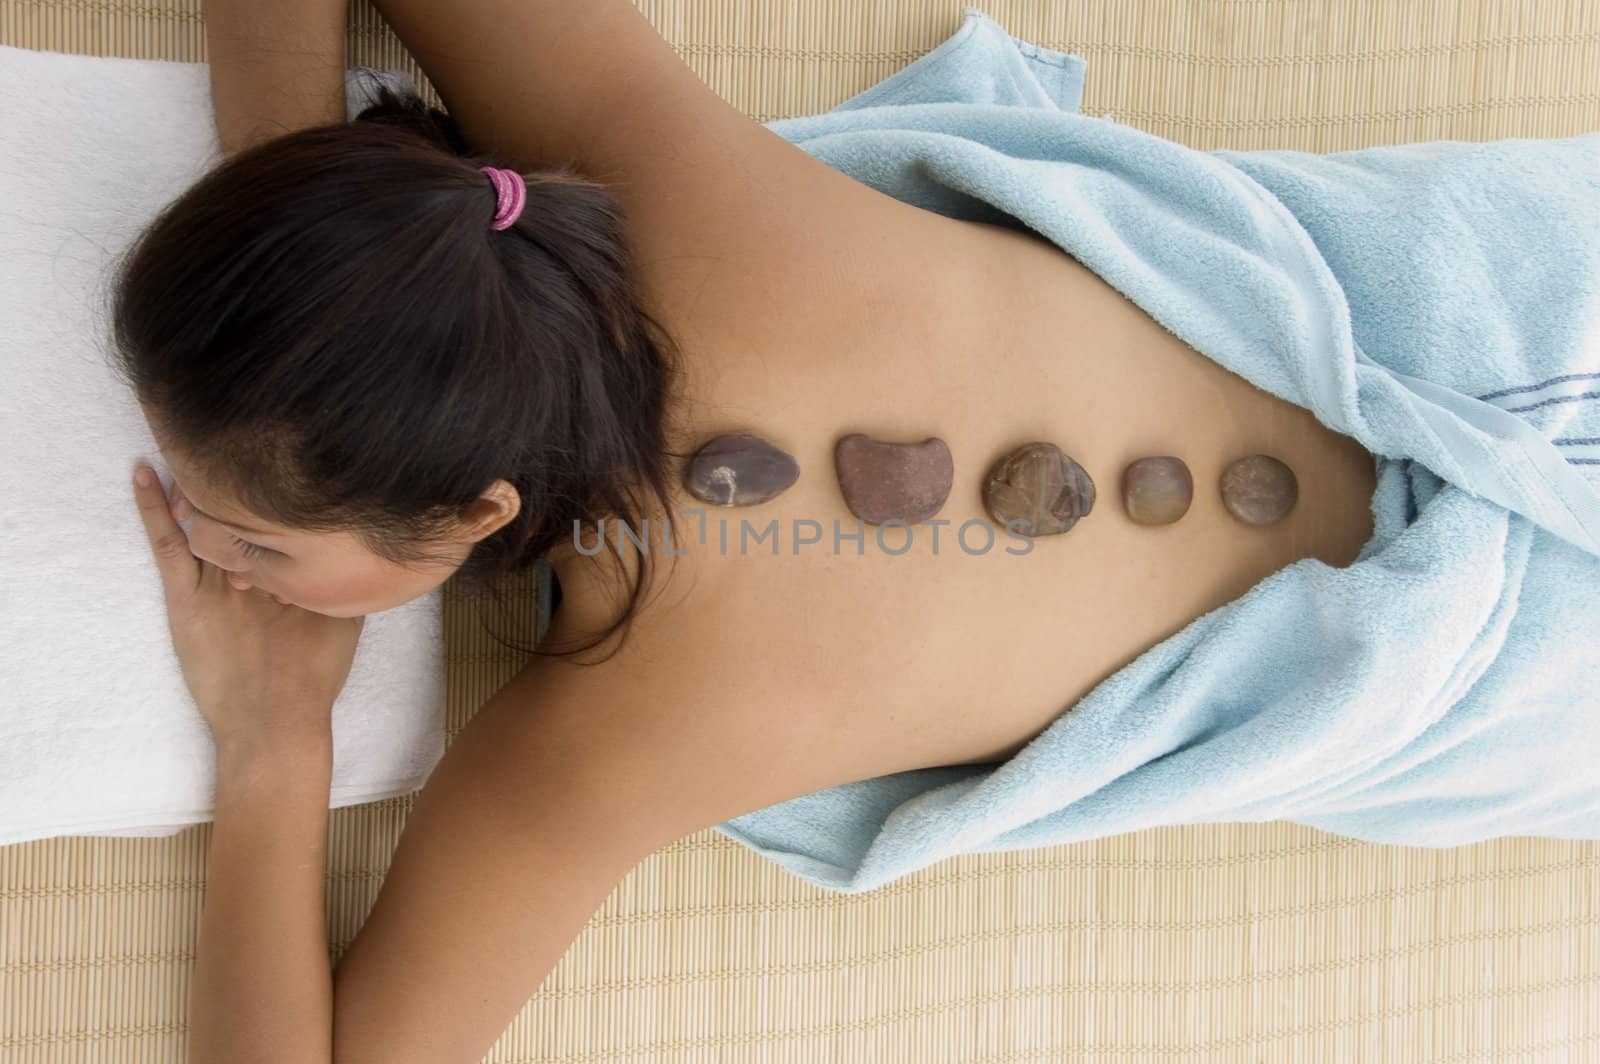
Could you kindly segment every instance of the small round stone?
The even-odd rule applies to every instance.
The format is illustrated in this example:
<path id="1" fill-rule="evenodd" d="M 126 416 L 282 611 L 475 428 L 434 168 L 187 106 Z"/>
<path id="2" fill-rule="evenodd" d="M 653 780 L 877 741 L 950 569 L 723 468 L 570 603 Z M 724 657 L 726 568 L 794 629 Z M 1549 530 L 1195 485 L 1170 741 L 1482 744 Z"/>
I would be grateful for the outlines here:
<path id="1" fill-rule="evenodd" d="M 931 518 L 941 509 L 953 485 L 953 460 L 946 442 L 934 436 L 915 444 L 886 442 L 856 432 L 838 439 L 835 449 L 836 473 L 843 498 L 850 511 L 866 523 L 880 524 L 893 519 L 912 524 Z"/>
<path id="2" fill-rule="evenodd" d="M 1297 479 L 1291 469 L 1280 460 L 1264 454 L 1255 454 L 1234 461 L 1223 470 L 1219 485 L 1223 503 L 1230 513 L 1246 524 L 1257 526 L 1269 525 L 1282 519 L 1293 509 L 1298 497 Z"/>
<path id="3" fill-rule="evenodd" d="M 1052 443 L 1036 441 L 1016 447 L 999 458 L 992 466 L 985 480 L 983 494 L 988 513 L 999 524 L 1018 534 L 1034 537 L 1066 532 L 1091 511 L 1096 495 L 1092 479 L 1081 466 Z"/>
<path id="4" fill-rule="evenodd" d="M 792 485 L 799 476 L 798 464 L 792 456 L 759 437 L 748 433 L 731 433 L 714 437 L 698 449 L 684 469 L 683 481 L 688 491 L 697 498 L 710 504 L 727 507 L 756 505 L 771 499 Z"/>
<path id="5" fill-rule="evenodd" d="M 1193 496 L 1193 483 L 1190 471 L 1182 460 L 1171 456 L 1139 458 L 1125 468 L 1122 482 L 1123 498 L 1126 511 L 1134 522 L 1143 525 L 1163 525 L 1175 522 L 1184 516 L 1191 504 Z"/>

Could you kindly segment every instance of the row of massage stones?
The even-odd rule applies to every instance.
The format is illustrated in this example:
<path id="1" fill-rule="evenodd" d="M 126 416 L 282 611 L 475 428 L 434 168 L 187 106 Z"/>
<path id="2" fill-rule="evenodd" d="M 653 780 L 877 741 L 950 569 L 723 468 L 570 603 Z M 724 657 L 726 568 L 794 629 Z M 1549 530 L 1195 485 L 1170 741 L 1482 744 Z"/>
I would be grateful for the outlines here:
<path id="1" fill-rule="evenodd" d="M 950 449 L 936 436 L 917 443 L 891 443 L 857 433 L 840 437 L 835 448 L 836 475 L 847 506 L 860 520 L 877 525 L 896 520 L 911 524 L 931 518 L 941 509 L 952 487 L 954 467 Z M 1051 442 L 1029 442 L 1006 452 L 990 468 L 982 486 L 986 508 L 997 524 L 1021 535 L 1039 536 L 1066 532 L 1092 510 L 1096 493 L 1094 482 L 1080 465 Z M 755 505 L 775 497 L 796 481 L 800 472 L 795 458 L 761 438 L 745 432 L 714 436 L 697 451 L 684 470 L 684 485 L 697 499 L 723 507 Z M 1297 479 L 1287 465 L 1270 455 L 1252 454 L 1228 464 L 1218 486 L 1224 506 L 1238 519 L 1252 526 L 1270 525 L 1288 515 L 1298 497 Z M 1130 518 L 1141 525 L 1164 525 L 1177 521 L 1188 511 L 1193 495 L 1193 480 L 1185 463 L 1173 456 L 1139 458 L 1125 469 L 1122 480 L 1123 503 Z"/>

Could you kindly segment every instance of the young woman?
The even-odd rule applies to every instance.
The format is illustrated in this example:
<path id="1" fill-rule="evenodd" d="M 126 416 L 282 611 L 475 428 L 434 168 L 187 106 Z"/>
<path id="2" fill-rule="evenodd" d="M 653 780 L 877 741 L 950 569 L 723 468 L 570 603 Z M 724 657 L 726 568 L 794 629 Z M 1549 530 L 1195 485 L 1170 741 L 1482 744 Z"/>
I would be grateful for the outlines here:
<path id="1" fill-rule="evenodd" d="M 660 845 L 742 813 L 848 781 L 923 767 L 1007 759 L 1092 688 L 1152 645 L 1297 559 L 1349 566 L 1371 533 L 1372 455 L 1191 349 L 1065 253 L 1025 231 L 954 220 L 892 199 L 831 169 L 723 102 L 683 63 L 628 0 L 381 0 L 376 4 L 448 102 L 451 119 L 393 98 L 343 123 L 343 0 L 292 4 L 207 3 L 214 97 L 227 160 L 158 218 L 127 262 L 116 304 L 118 346 L 176 484 L 139 488 L 186 677 L 218 740 L 218 800 L 190 1018 L 193 1061 L 473 1062 L 490 1048 L 620 878 Z M 335 973 L 327 965 L 322 903 L 331 702 L 343 683 L 363 615 L 396 606 L 455 578 L 483 583 L 544 557 L 558 574 L 563 597 L 541 655 L 476 713 L 422 790 L 374 909 Z M 942 544 L 917 528 L 904 554 L 833 536 L 858 529 L 833 470 L 834 442 L 852 431 L 904 443 L 942 437 L 957 463 Z M 955 549 L 953 529 L 986 516 L 978 480 L 993 458 L 1029 440 L 1057 440 L 1101 485 L 1093 517 L 1023 553 Z M 1300 502 L 1281 523 L 1249 529 L 1202 486 L 1184 520 L 1159 530 L 1133 524 L 1114 495 L 1122 467 L 1139 456 L 1179 454 L 1205 486 L 1234 458 L 1263 450 L 1284 459 L 1300 479 Z M 794 455 L 802 472 L 792 487 L 757 507 L 710 511 L 680 485 L 685 458 L 713 435 L 751 431 Z M 738 549 L 739 523 L 820 524 L 823 541 L 805 550 Z M 653 548 L 591 553 L 601 517 L 649 529 Z M 503 229 L 487 164 L 523 174 L 527 200 Z M 674 522 L 671 557 L 657 539 L 663 517 Z"/>

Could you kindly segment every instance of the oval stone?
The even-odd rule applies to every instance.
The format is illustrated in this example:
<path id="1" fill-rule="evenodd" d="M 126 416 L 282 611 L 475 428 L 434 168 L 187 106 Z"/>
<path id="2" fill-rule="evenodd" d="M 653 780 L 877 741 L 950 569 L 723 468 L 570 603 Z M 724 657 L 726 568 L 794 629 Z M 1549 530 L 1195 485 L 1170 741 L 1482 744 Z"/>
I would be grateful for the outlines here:
<path id="1" fill-rule="evenodd" d="M 1163 525 L 1175 522 L 1185 515 L 1193 499 L 1192 475 L 1183 460 L 1170 456 L 1157 456 L 1138 459 L 1125 468 L 1122 482 L 1123 498 L 1127 514 L 1136 523 L 1143 525 Z"/>
<path id="2" fill-rule="evenodd" d="M 953 483 L 953 459 L 945 441 L 933 436 L 919 443 L 910 444 L 881 441 L 856 432 L 838 439 L 835 449 L 835 463 L 838 482 L 847 507 L 862 521 L 877 525 L 894 519 L 911 524 L 933 517 L 945 503 Z"/>
<path id="3" fill-rule="evenodd" d="M 1018 534 L 1034 537 L 1066 532 L 1091 511 L 1095 500 L 1095 488 L 1092 479 L 1078 463 L 1052 443 L 1037 440 L 1012 449 L 994 463 L 986 478 L 983 491 L 986 508 L 997 523 Z"/>
<path id="4" fill-rule="evenodd" d="M 727 507 L 755 505 L 769 500 L 790 487 L 798 479 L 799 469 L 793 457 L 760 437 L 747 433 L 730 433 L 714 437 L 698 449 L 684 470 L 683 481 L 688 491 L 697 498 L 710 504 Z"/>
<path id="5" fill-rule="evenodd" d="M 1255 454 L 1234 461 L 1223 470 L 1219 486 L 1224 505 L 1237 519 L 1254 526 L 1269 525 L 1282 519 L 1293 509 L 1298 497 L 1297 480 L 1291 469 L 1280 460 L 1264 454 Z"/>

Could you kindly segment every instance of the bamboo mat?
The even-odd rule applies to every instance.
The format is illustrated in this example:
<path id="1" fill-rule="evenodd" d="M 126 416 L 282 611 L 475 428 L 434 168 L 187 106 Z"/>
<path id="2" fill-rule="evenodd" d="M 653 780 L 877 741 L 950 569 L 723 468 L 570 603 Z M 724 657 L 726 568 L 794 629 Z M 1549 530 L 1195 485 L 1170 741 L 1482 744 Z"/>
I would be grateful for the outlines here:
<path id="1" fill-rule="evenodd" d="M 1337 1062 L 1600 1061 L 1600 844 L 1514 839 L 1443 851 L 1373 846 L 1282 823 L 1159 829 L 1061 848 L 949 860 L 869 894 L 842 896 L 811 887 L 708 829 L 652 854 L 619 885 L 486 1059 L 495 1062 L 901 1062 L 1142 1061 Z M 1200 148 L 1294 148 L 1318 153 L 1412 140 L 1568 136 L 1600 128 L 1600 0 L 1371 0 L 993 0 L 980 6 L 1014 34 L 1090 60 L 1082 108 Z M 207 824 L 164 839 L 57 839 L 0 848 L 0 1063 L 180 1061 L 183 1057 L 187 983 L 202 900 Z M 907 64 L 957 28 L 958 0 L 640 0 L 641 10 L 717 93 L 760 121 L 823 110 Z M 204 61 L 200 0 L 0 0 L 0 43 L 68 52 Z M 375 898 L 412 797 L 337 810 L 331 816 L 328 910 L 335 954 L 351 941 Z M 446 588 L 451 736 L 521 664 L 484 635 L 472 601 Z M 361 0 L 353 12 L 349 63 L 410 70 L 438 99 L 394 38 Z M 521 587 L 523 639 L 541 625 L 531 577 Z"/>

